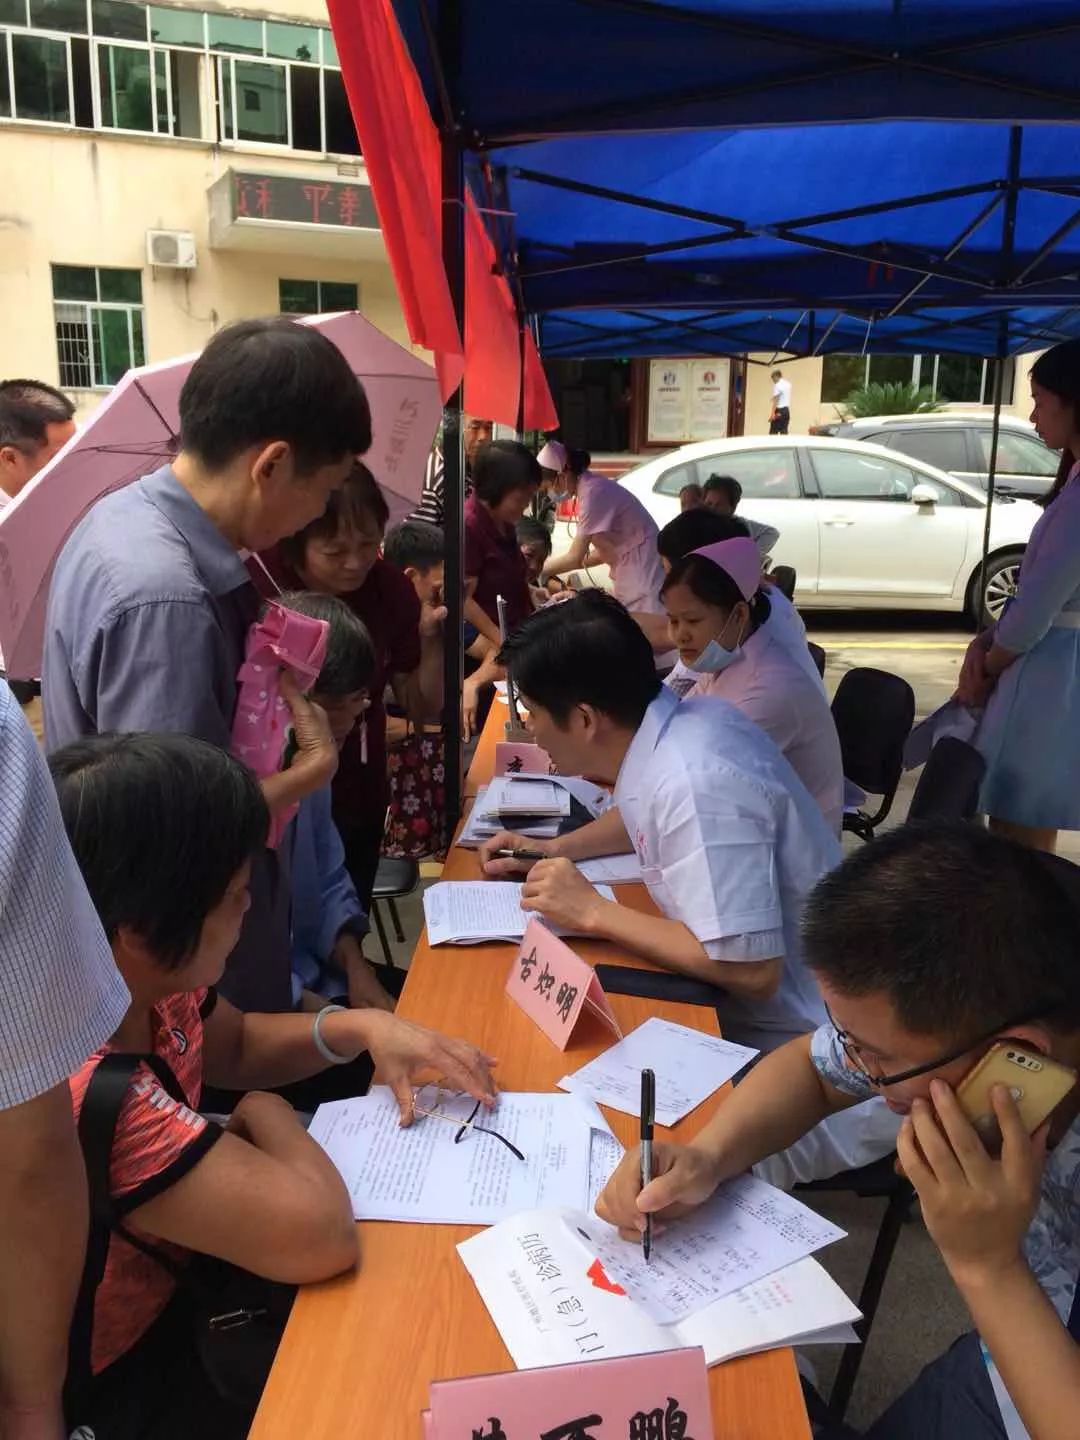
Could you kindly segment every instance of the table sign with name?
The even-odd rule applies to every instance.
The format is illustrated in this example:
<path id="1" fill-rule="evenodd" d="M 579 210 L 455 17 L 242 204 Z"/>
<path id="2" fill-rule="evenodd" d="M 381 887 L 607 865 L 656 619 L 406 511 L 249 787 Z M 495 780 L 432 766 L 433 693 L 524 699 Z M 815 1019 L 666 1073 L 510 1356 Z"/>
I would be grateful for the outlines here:
<path id="1" fill-rule="evenodd" d="M 507 978 L 506 992 L 560 1049 L 565 1049 L 583 1010 L 588 1009 L 621 1039 L 622 1033 L 595 971 L 538 919 L 529 922 Z"/>

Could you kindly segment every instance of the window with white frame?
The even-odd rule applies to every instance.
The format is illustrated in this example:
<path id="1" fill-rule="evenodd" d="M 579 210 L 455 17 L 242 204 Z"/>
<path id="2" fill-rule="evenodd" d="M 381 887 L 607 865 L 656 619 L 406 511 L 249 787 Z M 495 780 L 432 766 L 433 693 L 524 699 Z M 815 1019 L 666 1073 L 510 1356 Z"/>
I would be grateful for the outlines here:
<path id="1" fill-rule="evenodd" d="M 360 153 L 331 32 L 325 27 L 258 19 L 235 13 L 215 13 L 115 0 L 0 0 L 0 120 L 28 121 L 109 131 L 219 140 L 223 143 L 279 146 L 307 152 L 356 155 Z M 205 67 L 215 106 L 214 134 L 204 136 L 200 102 L 200 74 Z"/>
<path id="2" fill-rule="evenodd" d="M 128 369 L 144 363 L 143 312 L 140 270 L 53 264 L 52 275 L 60 386 L 67 389 L 105 389 L 115 384 Z"/>
<path id="3" fill-rule="evenodd" d="M 995 397 L 996 361 L 977 356 L 944 354 L 900 355 L 881 354 L 858 356 L 837 354 L 825 357 L 823 364 L 821 402 L 842 404 L 853 391 L 871 383 L 901 383 L 930 388 L 935 398 L 944 403 L 992 404 Z M 1012 404 L 1016 363 L 1010 358 L 1004 362 L 1003 404 Z"/>

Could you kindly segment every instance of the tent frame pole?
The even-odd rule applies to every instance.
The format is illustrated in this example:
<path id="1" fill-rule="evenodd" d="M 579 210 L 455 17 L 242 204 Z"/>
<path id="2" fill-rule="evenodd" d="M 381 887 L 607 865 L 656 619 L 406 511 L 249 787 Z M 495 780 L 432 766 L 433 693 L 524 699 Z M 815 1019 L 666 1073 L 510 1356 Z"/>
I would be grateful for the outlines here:
<path id="1" fill-rule="evenodd" d="M 444 407 L 443 428 L 445 570 L 444 599 L 447 613 L 443 628 L 444 662 L 444 702 L 443 717 L 446 833 L 454 832 L 463 809 L 464 757 L 461 716 L 461 697 L 463 685 L 464 525 L 463 379 Z M 458 108 L 462 27 L 461 0 L 445 0 L 439 10 L 437 35 L 428 22 L 425 26 L 441 102 L 442 257 L 455 316 L 464 351 L 466 287 L 464 133 Z"/>
<path id="2" fill-rule="evenodd" d="M 1008 317 L 1003 313 L 998 320 L 993 414 L 982 553 L 976 621 L 981 628 L 995 489 L 1005 366 L 1009 341 Z M 1015 125 L 1010 132 L 1009 144 L 1008 175 L 1000 263 L 1003 280 L 1009 278 L 1013 262 L 1021 155 L 1022 129 Z"/>

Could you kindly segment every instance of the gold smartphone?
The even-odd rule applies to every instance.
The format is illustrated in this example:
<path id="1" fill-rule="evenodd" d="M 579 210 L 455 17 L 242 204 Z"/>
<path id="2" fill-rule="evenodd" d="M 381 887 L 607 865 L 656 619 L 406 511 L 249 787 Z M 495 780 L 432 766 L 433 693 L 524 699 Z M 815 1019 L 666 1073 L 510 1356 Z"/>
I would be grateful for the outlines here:
<path id="1" fill-rule="evenodd" d="M 998 1041 L 963 1079 L 955 1092 L 961 1107 L 988 1148 L 997 1151 L 1001 1145 L 1000 1130 L 991 1100 L 991 1088 L 999 1083 L 1007 1087 L 1016 1103 L 1022 1121 L 1029 1135 L 1036 1131 L 1077 1082 L 1077 1074 L 1071 1068 L 1011 1041 Z"/>

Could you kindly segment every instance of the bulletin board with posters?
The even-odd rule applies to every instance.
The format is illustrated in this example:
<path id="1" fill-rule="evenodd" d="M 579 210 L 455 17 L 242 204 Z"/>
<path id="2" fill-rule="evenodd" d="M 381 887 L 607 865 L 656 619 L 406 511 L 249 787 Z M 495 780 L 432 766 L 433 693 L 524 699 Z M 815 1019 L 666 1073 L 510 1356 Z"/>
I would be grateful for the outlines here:
<path id="1" fill-rule="evenodd" d="M 721 438 L 728 434 L 731 364 L 728 358 L 683 359 L 661 358 L 649 360 L 646 430 L 646 444 L 651 445 L 676 445 L 691 441 Z"/>

